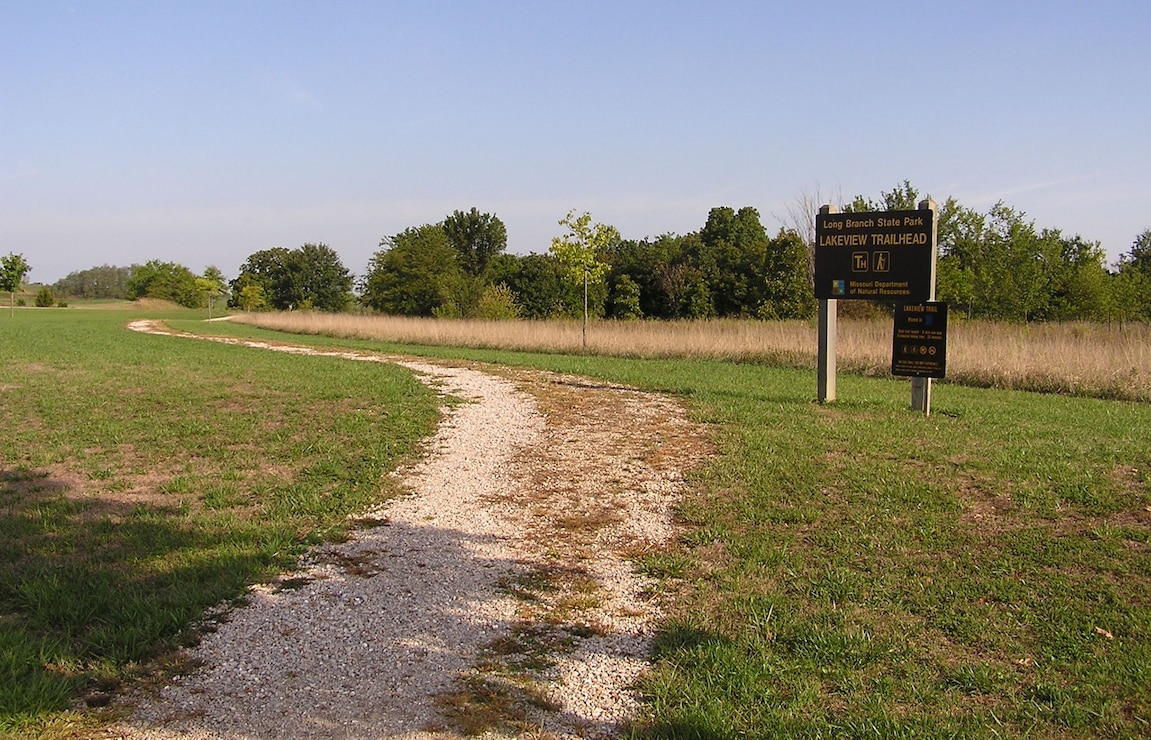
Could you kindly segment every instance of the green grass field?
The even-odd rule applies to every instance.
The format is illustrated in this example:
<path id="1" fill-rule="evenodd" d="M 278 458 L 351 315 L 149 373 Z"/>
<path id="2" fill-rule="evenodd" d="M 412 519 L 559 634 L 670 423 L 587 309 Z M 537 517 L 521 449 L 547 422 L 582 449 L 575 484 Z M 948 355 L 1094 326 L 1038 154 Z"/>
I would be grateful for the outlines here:
<path id="1" fill-rule="evenodd" d="M 247 586 L 292 567 L 307 543 L 341 536 L 347 517 L 391 493 L 384 477 L 435 425 L 435 398 L 407 372 L 388 366 L 282 355 L 217 344 L 143 335 L 125 330 L 131 312 L 69 310 L 17 311 L 15 319 L 0 322 L 0 527 L 0 730 L 23 735 L 86 722 L 68 711 L 75 698 L 97 690 L 109 691 L 160 669 L 207 607 L 241 596 Z"/>
<path id="2" fill-rule="evenodd" d="M 293 336 L 291 342 L 353 346 L 565 371 L 677 394 L 710 429 L 719 452 L 697 475 L 679 511 L 686 529 L 679 545 L 639 562 L 674 599 L 673 613 L 663 622 L 636 737 L 1145 737 L 1151 728 L 1151 405 L 951 386 L 937 386 L 931 418 L 909 412 L 907 382 L 840 375 L 838 403 L 818 406 L 813 371 L 703 360 L 646 360 L 400 346 Z M 174 645 L 199 610 L 288 565 L 303 544 L 332 530 L 347 512 L 380 495 L 373 484 L 432 425 L 432 401 L 403 371 L 128 333 L 124 313 L 92 312 L 0 322 L 4 427 L 0 602 L 3 636 L 0 683 L 22 687 L 0 694 L 0 721 L 11 730 L 64 722 L 68 695 L 102 680 L 130 678 Z M 173 318 L 176 329 L 286 338 L 256 329 Z M 110 604 L 98 603 L 91 585 L 123 581 L 141 586 Z M 95 511 L 82 493 L 116 492 L 126 503 Z"/>

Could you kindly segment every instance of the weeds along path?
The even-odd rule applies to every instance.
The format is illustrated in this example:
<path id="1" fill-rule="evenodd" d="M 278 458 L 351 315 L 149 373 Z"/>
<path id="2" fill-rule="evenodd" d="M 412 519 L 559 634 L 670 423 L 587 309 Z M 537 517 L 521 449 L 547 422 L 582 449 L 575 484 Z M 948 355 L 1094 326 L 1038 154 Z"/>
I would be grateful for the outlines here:
<path id="1" fill-rule="evenodd" d="M 143 699 L 111 735 L 132 738 L 435 737 L 484 734 L 610 738 L 639 710 L 631 687 L 644 669 L 660 604 L 631 561 L 667 544 L 674 535 L 671 511 L 684 477 L 710 450 L 699 428 L 688 422 L 680 406 L 667 397 L 542 372 L 446 366 L 407 358 L 172 332 L 159 322 L 137 321 L 131 329 L 278 351 L 404 365 L 444 396 L 466 401 L 444 404 L 444 418 L 422 461 L 397 473 L 411 494 L 364 513 L 351 540 L 317 548 L 297 572 L 254 590 L 247 606 L 233 610 L 190 652 L 201 668 Z"/>

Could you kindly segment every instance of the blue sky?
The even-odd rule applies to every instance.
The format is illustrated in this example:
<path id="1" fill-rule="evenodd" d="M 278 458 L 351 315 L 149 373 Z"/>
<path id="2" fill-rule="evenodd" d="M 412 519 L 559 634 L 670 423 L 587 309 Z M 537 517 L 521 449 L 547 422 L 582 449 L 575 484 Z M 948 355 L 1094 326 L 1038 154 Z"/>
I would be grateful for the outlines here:
<path id="1" fill-rule="evenodd" d="M 198 272 L 211 263 L 233 278 L 247 255 L 261 249 L 322 241 L 335 249 L 358 276 L 384 237 L 474 206 L 504 220 L 512 252 L 546 251 L 568 210 L 586 211 L 631 238 L 700 229 L 713 206 L 755 206 L 773 233 L 800 196 L 820 192 L 825 201 L 877 196 L 908 178 L 922 192 L 984 210 L 1001 199 L 1043 226 L 1101 241 L 1113 260 L 1151 223 L 1151 2 L 748 2 L 608 1 L 366 2 L 216 1 L 82 2 L 0 0 L 0 253 L 21 252 L 34 267 L 29 280 L 49 282 L 92 265 L 176 261 Z"/>

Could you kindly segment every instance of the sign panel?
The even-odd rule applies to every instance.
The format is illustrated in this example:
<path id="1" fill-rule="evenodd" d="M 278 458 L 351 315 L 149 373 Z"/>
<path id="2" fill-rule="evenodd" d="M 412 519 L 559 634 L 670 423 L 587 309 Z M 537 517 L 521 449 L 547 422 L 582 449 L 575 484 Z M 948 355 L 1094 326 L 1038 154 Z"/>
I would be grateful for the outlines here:
<path id="1" fill-rule="evenodd" d="M 896 305 L 895 311 L 891 373 L 897 376 L 931 378 L 944 378 L 946 371 L 946 347 L 947 303 L 931 301 Z"/>
<path id="2" fill-rule="evenodd" d="M 931 297 L 932 268 L 935 251 L 934 211 L 930 209 L 856 213 L 821 213 L 816 216 L 815 291 L 817 299 L 863 299 L 893 301 L 924 301 Z"/>

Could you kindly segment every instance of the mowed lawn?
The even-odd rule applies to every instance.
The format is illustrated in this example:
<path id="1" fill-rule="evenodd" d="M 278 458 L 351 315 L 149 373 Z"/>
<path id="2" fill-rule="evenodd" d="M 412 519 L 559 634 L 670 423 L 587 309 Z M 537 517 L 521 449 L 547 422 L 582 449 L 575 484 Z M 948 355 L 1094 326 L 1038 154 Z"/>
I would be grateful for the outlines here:
<path id="1" fill-rule="evenodd" d="M 646 716 L 634 730 L 641 737 L 1146 737 L 1151 729 L 1151 404 L 937 384 L 930 418 L 910 411 L 907 381 L 840 375 L 837 403 L 819 406 L 814 371 L 704 360 L 648 360 L 361 344 L 357 345 L 571 372 L 673 393 L 710 427 L 720 453 L 699 473 L 679 511 L 685 529 L 679 546 L 639 563 L 675 599 L 672 617 L 662 625 L 652 678 L 645 682 Z M 231 326 L 221 332 L 261 334 L 250 327 Z M 327 343 L 332 339 L 297 336 L 292 341 Z"/>
<path id="2" fill-rule="evenodd" d="M 54 736 L 84 729 L 102 721 L 91 713 L 125 685 L 182 669 L 175 649 L 195 637 L 190 628 L 211 606 L 241 597 L 248 586 L 291 568 L 309 543 L 344 536 L 351 515 L 395 493 L 386 476 L 435 426 L 437 400 L 410 373 L 392 366 L 286 355 L 127 331 L 130 310 L 24 309 L 0 322 L 0 632 L 0 734 Z"/>
<path id="3" fill-rule="evenodd" d="M 909 412 L 906 381 L 840 375 L 837 403 L 817 405 L 814 371 L 706 360 L 650 360 L 391 345 L 279 334 L 172 317 L 177 328 L 353 346 L 558 370 L 675 393 L 709 429 L 719 452 L 693 479 L 679 510 L 684 529 L 678 545 L 639 561 L 672 604 L 657 643 L 637 737 L 1144 737 L 1151 728 L 1151 404 L 939 385 L 931 418 Z M 23 730 L 88 721 L 66 712 L 67 699 L 148 673 L 203 608 L 290 564 L 303 543 L 337 533 L 345 514 L 384 494 L 375 483 L 433 424 L 433 402 L 405 371 L 128 333 L 122 313 L 68 311 L 18 314 L 0 327 L 4 438 L 0 575 L 1 682 L 43 682 L 40 704 L 29 703 L 32 689 L 0 692 L 0 727 Z M 103 605 L 88 584 L 137 583 Z M 200 585 L 194 598 L 172 595 L 191 580 Z"/>

